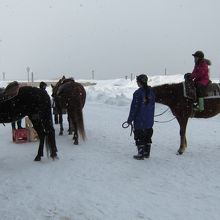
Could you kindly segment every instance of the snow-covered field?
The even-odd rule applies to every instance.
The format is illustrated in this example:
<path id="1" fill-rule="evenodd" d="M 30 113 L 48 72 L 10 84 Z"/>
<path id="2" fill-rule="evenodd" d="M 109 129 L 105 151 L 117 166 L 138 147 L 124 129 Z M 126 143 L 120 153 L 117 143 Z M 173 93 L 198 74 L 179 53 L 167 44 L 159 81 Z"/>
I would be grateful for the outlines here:
<path id="1" fill-rule="evenodd" d="M 64 136 L 58 136 L 59 125 L 55 125 L 59 160 L 53 161 L 45 156 L 40 163 L 32 161 L 37 153 L 38 143 L 32 143 L 16 144 L 12 142 L 10 123 L 0 127 L 0 180 L 1 184 L 0 193 L 0 219 L 5 220 L 136 220 L 220 220 L 220 146 L 219 141 L 220 123 L 220 116 L 207 119 L 190 119 L 187 130 L 188 148 L 182 157 L 175 154 L 179 146 L 179 127 L 175 120 L 168 123 L 155 123 L 151 158 L 140 161 L 135 160 L 131 157 L 137 152 L 129 129 L 122 129 L 121 125 L 127 118 L 131 100 L 132 94 L 136 88 L 136 82 L 122 79 L 95 81 L 97 85 L 86 87 L 87 99 L 84 111 L 84 118 L 87 136 L 87 141 L 76 146 L 72 144 L 71 137 L 65 132 Z M 158 76 L 150 77 L 149 84 L 153 85 L 171 82 L 178 82 L 183 80 L 183 75 L 175 76 Z M 170 119 L 174 116 L 168 112 L 162 116 L 156 119 L 161 121 Z M 163 112 L 168 107 L 156 104 L 156 114 Z M 67 124 L 65 117 L 65 128 Z M 51 92 L 49 87 L 47 92 Z"/>

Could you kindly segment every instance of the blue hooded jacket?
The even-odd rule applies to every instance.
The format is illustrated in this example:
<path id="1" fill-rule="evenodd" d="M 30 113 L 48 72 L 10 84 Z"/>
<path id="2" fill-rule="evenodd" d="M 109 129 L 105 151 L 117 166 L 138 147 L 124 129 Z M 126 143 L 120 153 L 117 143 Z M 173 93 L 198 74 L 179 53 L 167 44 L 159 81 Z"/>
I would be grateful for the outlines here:
<path id="1" fill-rule="evenodd" d="M 155 97 L 154 93 L 151 88 L 150 86 L 147 90 L 147 91 L 142 87 L 141 87 L 135 91 L 133 95 L 133 99 L 130 107 L 130 111 L 129 116 L 127 122 L 129 123 L 133 122 L 134 124 L 134 128 L 135 130 L 140 129 L 145 129 L 152 128 L 154 123 L 154 119 L 155 101 Z"/>

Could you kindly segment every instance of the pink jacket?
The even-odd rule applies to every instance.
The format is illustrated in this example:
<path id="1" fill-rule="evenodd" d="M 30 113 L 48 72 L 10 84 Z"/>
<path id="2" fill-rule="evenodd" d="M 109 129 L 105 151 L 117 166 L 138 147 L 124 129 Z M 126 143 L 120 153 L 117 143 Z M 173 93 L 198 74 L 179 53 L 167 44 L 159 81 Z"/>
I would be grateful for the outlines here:
<path id="1" fill-rule="evenodd" d="M 201 59 L 203 60 L 199 60 L 198 63 L 195 64 L 193 71 L 191 75 L 191 76 L 195 83 L 205 85 L 203 86 L 207 86 L 207 85 L 209 81 L 209 70 L 208 65 L 206 61 L 207 60 Z"/>

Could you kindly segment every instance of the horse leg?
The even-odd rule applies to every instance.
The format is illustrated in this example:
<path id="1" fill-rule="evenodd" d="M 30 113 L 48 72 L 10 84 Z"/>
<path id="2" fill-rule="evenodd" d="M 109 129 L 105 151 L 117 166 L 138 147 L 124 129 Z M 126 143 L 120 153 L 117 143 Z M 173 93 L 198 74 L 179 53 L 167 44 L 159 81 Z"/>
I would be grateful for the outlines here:
<path id="1" fill-rule="evenodd" d="M 178 122 L 180 127 L 180 146 L 177 152 L 177 155 L 179 155 L 183 154 L 187 146 L 186 134 L 186 130 L 188 119 L 188 117 L 180 118 L 182 117 L 177 117 Z"/>
<path id="2" fill-rule="evenodd" d="M 46 133 L 46 146 L 48 150 L 49 148 L 50 152 L 50 157 L 53 159 L 58 159 L 57 152 L 57 150 L 55 138 L 55 131 L 53 126 L 52 121 L 48 121 L 50 122 L 46 123 L 45 127 Z"/>
<path id="3" fill-rule="evenodd" d="M 74 125 L 74 129 L 73 142 L 74 145 L 78 145 L 78 134 L 77 125 L 75 121 L 73 124 Z"/>
<path id="4" fill-rule="evenodd" d="M 43 133 L 39 134 L 38 132 L 39 140 L 39 147 L 37 155 L 34 160 L 35 161 L 40 161 L 41 159 L 42 156 L 43 158 L 43 152 L 44 144 L 45 134 L 41 134 Z"/>
<path id="5" fill-rule="evenodd" d="M 58 119 L 58 115 L 56 114 L 54 114 L 54 120 L 55 124 L 58 124 L 59 120 Z"/>
<path id="6" fill-rule="evenodd" d="M 60 130 L 59 135 L 63 135 L 63 129 L 64 131 L 63 126 L 63 119 L 62 114 L 63 113 L 59 114 L 59 118 Z"/>
<path id="7" fill-rule="evenodd" d="M 68 114 L 68 125 L 69 123 L 68 134 L 71 135 L 72 135 L 73 127 L 71 118 L 70 118 Z"/>
<path id="8" fill-rule="evenodd" d="M 43 129 L 42 125 L 41 125 L 36 121 L 32 119 L 31 122 L 32 120 L 33 127 L 36 131 L 38 135 L 39 139 L 39 146 L 37 155 L 34 160 L 35 161 L 40 161 L 42 156 L 43 156 L 44 141 L 45 137 L 44 129 Z"/>

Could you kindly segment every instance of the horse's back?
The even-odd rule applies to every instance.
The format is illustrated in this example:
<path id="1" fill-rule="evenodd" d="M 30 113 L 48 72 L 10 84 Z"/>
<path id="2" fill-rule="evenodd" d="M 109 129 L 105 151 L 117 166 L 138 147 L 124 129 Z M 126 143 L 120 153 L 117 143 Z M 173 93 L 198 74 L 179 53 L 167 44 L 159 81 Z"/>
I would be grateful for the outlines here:
<path id="1" fill-rule="evenodd" d="M 79 83 L 77 83 L 77 86 L 79 90 L 79 95 L 81 100 L 82 106 L 83 107 L 84 107 L 86 98 L 86 91 L 83 85 Z"/>
<path id="2" fill-rule="evenodd" d="M 82 106 L 83 107 L 85 103 L 86 97 L 86 91 L 84 87 L 81 83 L 71 81 L 69 82 L 64 83 L 66 84 L 61 85 L 59 89 L 58 90 L 58 95 L 60 96 L 65 95 L 65 97 L 67 97 L 74 98 L 75 100 L 79 99 Z"/>
<path id="3" fill-rule="evenodd" d="M 47 92 L 41 89 L 34 87 L 28 86 L 24 86 L 19 89 L 19 92 L 17 98 L 18 99 L 30 108 L 34 108 L 47 109 L 51 108 L 51 104 L 50 97 Z"/>

